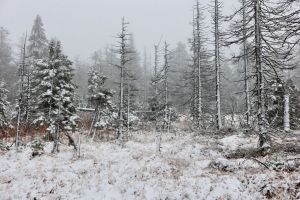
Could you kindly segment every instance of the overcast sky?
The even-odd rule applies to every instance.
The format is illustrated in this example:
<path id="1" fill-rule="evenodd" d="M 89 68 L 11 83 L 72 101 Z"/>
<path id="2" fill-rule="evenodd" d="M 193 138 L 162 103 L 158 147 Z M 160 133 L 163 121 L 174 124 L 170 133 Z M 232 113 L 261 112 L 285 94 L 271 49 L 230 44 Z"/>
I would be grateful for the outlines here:
<path id="1" fill-rule="evenodd" d="M 157 43 L 161 36 L 174 46 L 179 41 L 186 42 L 191 33 L 191 27 L 190 23 L 192 15 L 192 7 L 195 1 L 193 0 L 0 0 L 0 25 L 9 30 L 12 44 L 16 45 L 22 35 L 27 30 L 29 34 L 36 14 L 41 15 L 48 38 L 56 37 L 62 41 L 64 50 L 71 58 L 78 56 L 82 59 L 88 59 L 93 51 L 103 47 L 107 44 L 116 44 L 116 35 L 120 30 L 122 15 L 131 23 L 128 28 L 134 35 L 137 48 L 141 51 L 146 47 L 148 50 L 152 50 L 153 44 Z M 230 13 L 236 5 L 237 0 L 224 0 L 224 13 Z M 212 0 L 200 0 L 201 4 L 205 6 Z M 210 20 L 210 15 L 207 19 Z"/>

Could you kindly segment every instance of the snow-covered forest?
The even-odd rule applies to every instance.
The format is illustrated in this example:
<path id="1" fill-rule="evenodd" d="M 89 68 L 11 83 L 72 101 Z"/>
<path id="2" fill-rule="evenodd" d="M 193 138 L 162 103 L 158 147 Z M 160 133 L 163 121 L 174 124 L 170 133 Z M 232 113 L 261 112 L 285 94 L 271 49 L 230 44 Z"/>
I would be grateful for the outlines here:
<path id="1" fill-rule="evenodd" d="M 189 37 L 175 43 L 168 40 L 169 36 L 164 34 L 150 47 L 140 49 L 136 43 L 136 34 L 131 30 L 134 20 L 129 21 L 125 16 L 119 19 L 118 32 L 111 36 L 113 42 L 94 50 L 87 59 L 77 56 L 73 58 L 64 51 L 64 41 L 49 35 L 43 20 L 43 13 L 36 13 L 31 26 L 20 36 L 18 41 L 11 41 L 10 34 L 15 30 L 9 30 L 0 23 L 0 199 L 198 199 L 233 199 L 237 200 L 258 199 L 300 199 L 300 6 L 300 0 L 238 0 L 229 12 L 224 12 L 224 0 L 202 1 L 185 1 L 190 6 Z M 166 8 L 165 15 L 172 11 Z"/>

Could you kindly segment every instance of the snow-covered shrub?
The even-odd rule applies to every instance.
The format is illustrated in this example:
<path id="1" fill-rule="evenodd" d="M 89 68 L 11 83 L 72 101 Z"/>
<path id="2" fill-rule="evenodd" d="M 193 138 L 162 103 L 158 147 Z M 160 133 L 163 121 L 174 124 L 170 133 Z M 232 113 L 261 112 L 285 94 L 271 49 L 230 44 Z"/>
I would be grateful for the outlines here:
<path id="1" fill-rule="evenodd" d="M 224 125 L 228 127 L 230 127 L 239 128 L 242 123 L 243 116 L 238 114 L 232 114 L 234 115 L 230 114 L 232 115 L 225 115 L 224 120 Z"/>
<path id="2" fill-rule="evenodd" d="M 34 157 L 38 155 L 42 155 L 44 153 L 44 149 L 45 145 L 41 139 L 35 139 L 31 144 L 32 153 L 32 157 Z"/>
<path id="3" fill-rule="evenodd" d="M 237 168 L 236 166 L 232 164 L 233 163 L 229 161 L 229 160 L 221 158 L 214 160 L 209 164 L 210 169 L 211 168 L 216 169 L 220 171 L 227 172 L 234 172 Z"/>
<path id="4" fill-rule="evenodd" d="M 5 142 L 1 140 L 0 141 L 0 149 L 1 151 L 5 151 L 9 149 Z"/>
<path id="5" fill-rule="evenodd" d="M 129 120 L 127 120 L 128 117 L 126 113 L 123 118 L 124 118 L 125 122 L 126 127 L 127 126 L 127 122 L 129 122 L 129 126 L 136 125 L 137 125 L 140 120 L 138 116 L 134 113 L 129 113 Z"/>

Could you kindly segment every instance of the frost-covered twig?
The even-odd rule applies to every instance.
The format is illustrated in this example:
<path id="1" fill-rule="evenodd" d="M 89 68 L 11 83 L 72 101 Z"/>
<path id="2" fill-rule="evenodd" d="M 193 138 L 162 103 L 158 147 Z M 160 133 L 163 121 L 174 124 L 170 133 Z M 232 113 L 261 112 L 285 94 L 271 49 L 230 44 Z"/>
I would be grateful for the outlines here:
<path id="1" fill-rule="evenodd" d="M 249 158 L 254 161 L 255 161 L 260 164 L 264 166 L 265 168 L 270 169 L 268 165 L 252 157 Z"/>

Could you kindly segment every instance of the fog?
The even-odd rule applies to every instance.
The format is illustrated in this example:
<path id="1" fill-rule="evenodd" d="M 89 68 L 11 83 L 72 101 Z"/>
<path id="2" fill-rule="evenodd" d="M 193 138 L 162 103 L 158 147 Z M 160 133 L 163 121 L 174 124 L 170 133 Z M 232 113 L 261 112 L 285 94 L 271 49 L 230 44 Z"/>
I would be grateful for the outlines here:
<path id="1" fill-rule="evenodd" d="M 137 48 L 141 51 L 145 48 L 152 50 L 153 45 L 158 42 L 161 38 L 168 41 L 172 46 L 179 41 L 186 42 L 191 34 L 191 24 L 193 0 L 91 0 L 11 0 L 0 0 L 0 25 L 9 30 L 11 43 L 16 46 L 20 38 L 25 31 L 30 32 L 34 19 L 37 14 L 41 15 L 48 38 L 56 37 L 62 41 L 65 52 L 71 57 L 78 56 L 83 59 L 89 58 L 93 51 L 103 47 L 108 44 L 116 44 L 116 34 L 120 31 L 121 23 L 121 18 L 124 16 L 130 23 L 128 30 L 134 35 Z M 225 0 L 224 3 L 223 13 L 228 13 L 232 11 L 237 0 Z M 202 0 L 201 3 L 206 11 L 210 9 L 206 6 L 213 3 L 208 1 Z M 206 13 L 206 18 L 208 26 L 211 24 L 211 15 Z"/>
<path id="2" fill-rule="evenodd" d="M 229 199 L 233 200 L 272 199 L 300 199 L 300 80 L 300 0 L 0 0 L 0 199 L 149 199 Z"/>

